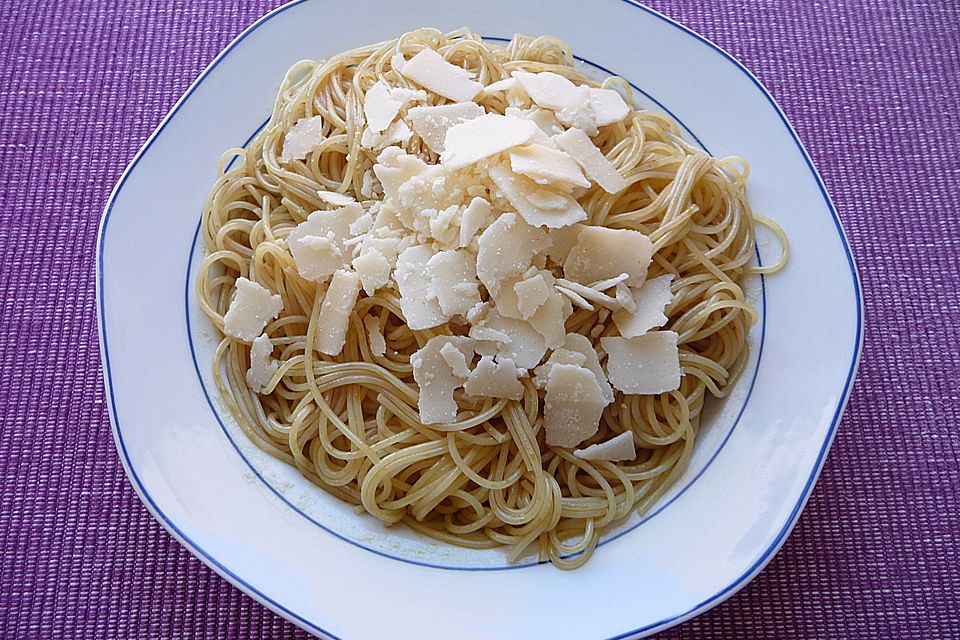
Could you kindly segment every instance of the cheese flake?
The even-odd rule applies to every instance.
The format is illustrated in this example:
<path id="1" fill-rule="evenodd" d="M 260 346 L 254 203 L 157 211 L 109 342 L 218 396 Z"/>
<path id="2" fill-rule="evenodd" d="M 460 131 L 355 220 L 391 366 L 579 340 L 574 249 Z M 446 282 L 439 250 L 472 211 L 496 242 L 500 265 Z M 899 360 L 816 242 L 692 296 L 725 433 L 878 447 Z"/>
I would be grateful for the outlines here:
<path id="1" fill-rule="evenodd" d="M 443 153 L 445 138 L 448 130 L 452 127 L 463 122 L 476 118 L 484 114 L 484 109 L 479 105 L 473 102 L 460 102 L 437 106 L 423 106 L 411 108 L 408 113 L 408 117 L 414 131 L 432 152 L 439 154 Z"/>
<path id="2" fill-rule="evenodd" d="M 338 209 L 329 211 L 316 211 L 310 214 L 307 219 L 292 230 L 287 238 L 287 243 L 300 275 L 306 279 L 316 281 L 324 280 L 349 261 L 349 254 L 345 251 L 344 241 L 351 237 L 350 228 L 363 214 L 363 208 L 357 203 L 352 203 Z"/>
<path id="3" fill-rule="evenodd" d="M 510 161 L 513 172 L 524 175 L 540 185 L 551 185 L 559 182 L 561 188 L 568 185 L 585 187 L 589 187 L 591 183 L 585 178 L 578 164 L 567 153 L 537 144 L 532 144 L 516 148 L 510 151 Z"/>
<path id="4" fill-rule="evenodd" d="M 440 352 L 448 343 L 463 353 L 464 359 L 468 356 L 473 344 L 470 338 L 451 336 L 437 336 L 432 338 L 410 357 L 414 378 L 419 388 L 419 399 L 418 404 L 420 420 L 424 424 L 448 424 L 456 421 L 458 408 L 453 393 L 463 383 L 463 378 L 457 375 Z"/>
<path id="5" fill-rule="evenodd" d="M 263 330 L 269 321 L 277 317 L 283 308 L 282 300 L 280 294 L 273 294 L 260 284 L 239 276 L 236 281 L 236 294 L 227 312 L 224 316 L 224 333 L 243 342 L 252 342 Z"/>
<path id="6" fill-rule="evenodd" d="M 636 456 L 634 437 L 631 431 L 626 431 L 604 442 L 591 445 L 582 450 L 574 451 L 574 456 L 585 460 L 596 461 L 632 461 Z"/>
<path id="7" fill-rule="evenodd" d="M 389 86 L 380 79 L 365 93 L 363 109 L 368 129 L 377 134 L 386 130 L 396 117 L 403 105 L 402 101 L 394 99 Z"/>
<path id="8" fill-rule="evenodd" d="M 504 79 L 494 82 L 484 87 L 484 92 L 486 93 L 505 92 L 517 88 L 519 84 L 516 78 L 509 77 Z"/>
<path id="9" fill-rule="evenodd" d="M 470 375 L 470 371 L 466 357 L 462 350 L 449 343 L 445 343 L 441 348 L 439 352 L 444 361 L 448 364 L 455 375 L 461 378 L 466 378 Z"/>
<path id="10" fill-rule="evenodd" d="M 442 164 L 450 169 L 460 169 L 511 148 L 528 143 L 538 130 L 536 124 L 524 119 L 495 114 L 485 114 L 452 126 L 447 130 L 444 142 L 444 149 L 440 156 Z"/>
<path id="11" fill-rule="evenodd" d="M 582 367 L 569 364 L 554 364 L 549 371 L 544 402 L 544 425 L 547 444 L 551 446 L 574 447 L 584 440 L 597 433 L 602 412 L 607 404 L 592 372 Z"/>
<path id="12" fill-rule="evenodd" d="M 664 312 L 665 308 L 672 301 L 671 284 L 674 275 L 665 275 L 647 280 L 642 286 L 631 291 L 635 309 L 632 313 L 625 310 L 618 310 L 613 315 L 613 319 L 622 337 L 634 337 L 642 335 L 653 328 L 663 326 L 668 320 Z"/>
<path id="13" fill-rule="evenodd" d="M 602 188 L 609 193 L 617 193 L 627 187 L 626 180 L 622 177 L 613 165 L 593 143 L 584 131 L 572 127 L 565 132 L 554 137 L 554 141 L 580 165 L 588 176 Z"/>
<path id="14" fill-rule="evenodd" d="M 490 176 L 501 192 L 527 223 L 535 227 L 542 226 L 553 228 L 569 226 L 587 218 L 587 214 L 579 203 L 573 198 L 562 193 L 550 192 L 537 186 L 532 180 L 515 174 L 500 165 L 490 168 Z M 532 196 L 540 196 L 540 207 Z M 544 202 L 543 197 L 549 197 L 554 200 Z"/>
<path id="15" fill-rule="evenodd" d="M 464 250 L 443 250 L 432 256 L 427 263 L 427 269 L 430 276 L 430 285 L 444 315 L 448 317 L 458 314 L 464 314 L 481 301 L 477 279 L 476 260 L 473 255 Z"/>
<path id="16" fill-rule="evenodd" d="M 333 356 L 339 354 L 343 348 L 351 314 L 355 305 L 359 291 L 359 276 L 354 272 L 341 269 L 334 274 L 326 293 L 318 316 L 315 342 L 317 350 L 325 354 Z"/>
<path id="17" fill-rule="evenodd" d="M 397 198 L 399 187 L 412 178 L 427 170 L 428 165 L 418 157 L 408 154 L 398 147 L 388 147 L 381 152 L 373 169 L 376 176 L 380 182 L 387 198 Z"/>
<path id="18" fill-rule="evenodd" d="M 517 70 L 512 73 L 524 90 L 537 105 L 552 110 L 560 110 L 575 98 L 577 87 L 567 78 L 553 72 L 547 72 L 533 73 Z"/>
<path id="19" fill-rule="evenodd" d="M 280 160 L 285 163 L 294 160 L 304 160 L 308 154 L 322 142 L 323 121 L 321 116 L 314 116 L 300 119 L 286 132 Z"/>
<path id="20" fill-rule="evenodd" d="M 390 125 L 385 131 L 378 133 L 369 128 L 365 129 L 361 137 L 361 147 L 366 149 L 379 150 L 383 149 L 392 145 L 400 144 L 404 144 L 409 141 L 413 134 L 406 122 L 400 120 Z"/>
<path id="21" fill-rule="evenodd" d="M 425 48 L 420 51 L 412 58 L 404 63 L 398 70 L 401 74 L 419 84 L 430 91 L 456 102 L 470 101 L 483 89 L 483 85 L 472 79 L 473 74 L 466 70 L 448 62 L 436 50 Z"/>
<path id="22" fill-rule="evenodd" d="M 546 233 L 528 224 L 513 213 L 504 213 L 485 230 L 478 240 L 477 273 L 480 280 L 493 295 L 498 291 L 502 281 L 526 271 L 535 256 L 550 246 L 550 241 Z"/>
<path id="23" fill-rule="evenodd" d="M 593 372 L 605 400 L 608 404 L 613 402 L 614 398 L 612 388 L 601 366 L 598 355 L 590 340 L 585 336 L 574 333 L 570 333 L 565 336 L 562 348 L 572 353 L 583 355 L 583 361 L 579 364 Z"/>
<path id="24" fill-rule="evenodd" d="M 512 359 L 519 368 L 530 369 L 536 367 L 542 359 L 547 349 L 546 342 L 535 326 L 528 322 L 504 317 L 494 309 L 483 323 L 483 327 L 493 330 L 508 337 L 508 341 L 504 342 L 498 341 L 497 352 L 498 357 L 507 357 Z"/>
<path id="25" fill-rule="evenodd" d="M 490 218 L 492 209 L 490 203 L 481 197 L 474 197 L 469 204 L 463 211 L 461 218 L 459 234 L 459 247 L 465 247 L 469 246 L 473 238 L 484 223 Z"/>
<path id="26" fill-rule="evenodd" d="M 367 331 L 371 352 L 376 356 L 384 356 L 386 351 L 386 344 L 385 339 L 381 331 L 378 319 L 373 316 L 367 315 L 364 318 L 363 323 Z"/>
<path id="27" fill-rule="evenodd" d="M 607 366 L 607 374 L 612 385 L 625 393 L 636 394 L 657 394 L 675 390 L 680 387 L 681 371 L 677 342 L 678 334 L 671 331 L 656 331 L 632 338 L 618 337 L 601 337 L 601 345 L 608 355 Z"/>
<path id="28" fill-rule="evenodd" d="M 349 205 L 355 202 L 354 198 L 345 194 L 329 191 L 321 190 L 317 192 L 321 200 L 338 207 Z"/>
<path id="29" fill-rule="evenodd" d="M 563 263 L 564 276 L 568 279 L 586 285 L 616 277 L 624 273 L 628 274 L 627 285 L 640 287 L 645 280 L 648 267 L 652 260 L 653 246 L 649 238 L 639 231 L 595 226 L 583 226 L 577 236 L 576 241 Z"/>
<path id="30" fill-rule="evenodd" d="M 448 319 L 434 294 L 427 263 L 434 254 L 432 249 L 424 244 L 406 248 L 398 257 L 394 274 L 400 293 L 400 307 L 409 328 L 413 330 L 421 330 L 440 325 Z"/>
<path id="31" fill-rule="evenodd" d="M 548 299 L 553 291 L 552 284 L 544 276 L 550 276 L 549 280 L 553 280 L 552 275 L 547 272 L 543 272 L 515 284 L 513 288 L 518 302 L 517 307 L 521 319 L 529 319 Z"/>
<path id="32" fill-rule="evenodd" d="M 523 385 L 519 380 L 519 373 L 512 359 L 508 358 L 498 358 L 497 363 L 491 356 L 483 356 L 469 376 L 464 386 L 464 390 L 468 395 L 480 397 L 503 398 L 515 400 L 520 400 L 523 396 Z"/>
<path id="33" fill-rule="evenodd" d="M 245 377 L 248 386 L 257 393 L 262 393 L 279 368 L 279 362 L 271 357 L 273 350 L 272 342 L 266 334 L 262 334 L 253 341 L 250 351 L 250 366 Z"/>
<path id="34" fill-rule="evenodd" d="M 377 289 L 388 284 L 392 268 L 390 263 L 382 253 L 374 248 L 361 249 L 360 255 L 353 259 L 352 264 L 360 279 L 365 293 L 369 296 L 373 296 Z"/>

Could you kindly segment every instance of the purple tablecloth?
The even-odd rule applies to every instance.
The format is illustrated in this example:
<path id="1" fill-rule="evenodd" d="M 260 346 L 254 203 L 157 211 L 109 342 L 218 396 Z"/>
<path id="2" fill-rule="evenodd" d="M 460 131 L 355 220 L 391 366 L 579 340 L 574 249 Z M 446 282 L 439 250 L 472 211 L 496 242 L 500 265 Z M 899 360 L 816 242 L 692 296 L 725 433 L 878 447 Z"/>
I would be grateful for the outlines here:
<path id="1" fill-rule="evenodd" d="M 865 351 L 853 396 L 818 485 L 793 534 L 767 569 L 738 595 L 706 614 L 662 634 L 661 638 L 960 638 L 960 401 L 958 265 L 960 258 L 960 5 L 954 0 L 833 2 L 715 1 L 652 2 L 653 6 L 720 44 L 754 71 L 780 102 L 805 142 L 837 205 L 862 274 L 867 320 Z M 216 53 L 246 26 L 277 3 L 267 0 L 8 2 L 0 4 L 0 402 L 0 638 L 122 639 L 305 637 L 303 633 L 245 596 L 198 562 L 150 517 L 126 480 L 112 441 L 101 377 L 94 297 L 94 239 L 105 200 L 124 167 L 174 102 Z"/>

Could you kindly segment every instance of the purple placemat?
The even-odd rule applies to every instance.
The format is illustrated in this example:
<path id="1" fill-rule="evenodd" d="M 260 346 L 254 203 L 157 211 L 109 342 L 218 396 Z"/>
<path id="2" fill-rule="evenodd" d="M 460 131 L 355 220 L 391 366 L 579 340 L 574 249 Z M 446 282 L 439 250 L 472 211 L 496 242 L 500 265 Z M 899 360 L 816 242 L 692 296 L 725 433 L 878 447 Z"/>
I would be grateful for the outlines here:
<path id="1" fill-rule="evenodd" d="M 710 38 L 742 60 L 769 88 L 801 134 L 835 201 L 859 264 L 866 303 L 866 346 L 854 394 L 816 489 L 791 538 L 766 570 L 739 594 L 710 612 L 662 634 L 660 638 L 960 638 L 960 369 L 958 365 L 960 256 L 960 7 L 955 0 L 904 2 L 751 2 L 652 1 L 651 5 Z M 0 638 L 116 639 L 307 637 L 304 633 L 249 599 L 198 562 L 149 516 L 124 476 L 111 436 L 101 379 L 95 312 L 94 251 L 97 226 L 106 198 L 127 162 L 197 74 L 242 29 L 278 3 L 271 1 L 77 0 L 70 2 L 0 3 L 0 406 Z"/>

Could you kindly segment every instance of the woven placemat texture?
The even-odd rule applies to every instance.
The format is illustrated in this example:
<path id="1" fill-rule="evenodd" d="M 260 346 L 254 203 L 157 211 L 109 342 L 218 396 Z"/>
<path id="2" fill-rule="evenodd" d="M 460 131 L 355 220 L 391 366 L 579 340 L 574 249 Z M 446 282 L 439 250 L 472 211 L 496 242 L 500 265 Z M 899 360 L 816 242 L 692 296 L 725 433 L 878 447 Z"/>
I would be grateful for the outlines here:
<path id="1" fill-rule="evenodd" d="M 865 351 L 853 396 L 815 492 L 790 539 L 766 570 L 739 594 L 710 612 L 661 634 L 660 638 L 960 638 L 960 402 L 958 263 L 960 259 L 960 6 L 955 0 L 806 2 L 663 0 L 650 4 L 723 46 L 753 70 L 779 100 L 813 157 L 836 203 L 862 274 L 867 320 Z M 195 560 L 147 514 L 125 477 L 111 436 L 102 382 L 96 329 L 94 271 L 96 230 L 106 198 L 126 164 L 197 74 L 237 33 L 277 3 L 233 0 L 75 0 L 0 4 L 0 471 L 0 638 L 189 639 L 306 638 L 305 634 L 253 601 Z"/>

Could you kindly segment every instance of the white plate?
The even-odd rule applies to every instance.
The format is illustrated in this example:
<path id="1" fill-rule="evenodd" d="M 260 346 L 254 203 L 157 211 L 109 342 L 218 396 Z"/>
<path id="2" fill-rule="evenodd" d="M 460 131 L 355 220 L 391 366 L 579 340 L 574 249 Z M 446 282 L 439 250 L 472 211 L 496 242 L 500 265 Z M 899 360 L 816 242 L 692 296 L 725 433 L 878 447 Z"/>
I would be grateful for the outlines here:
<path id="1" fill-rule="evenodd" d="M 784 542 L 813 487 L 847 399 L 862 345 L 862 305 L 855 267 L 835 211 L 806 152 L 772 97 L 748 71 L 715 45 L 653 11 L 624 0 L 602 0 L 589 8 L 574 0 L 398 3 L 392 0 L 301 0 L 277 9 L 246 30 L 209 66 L 172 110 L 123 174 L 106 207 L 98 244 L 98 301 L 102 355 L 115 439 L 130 480 L 153 515 L 196 556 L 254 598 L 305 629 L 322 636 L 356 638 L 615 638 L 645 636 L 683 621 L 725 600 L 758 573 Z M 200 210 L 222 151 L 246 142 L 269 114 L 277 87 L 287 68 L 302 57 L 320 58 L 426 25 L 449 29 L 466 24 L 484 36 L 507 38 L 518 32 L 556 35 L 566 40 L 591 74 L 616 73 L 635 84 L 644 102 L 668 111 L 685 126 L 689 138 L 716 155 L 738 154 L 751 161 L 750 196 L 756 208 L 780 221 L 791 239 L 792 256 L 787 269 L 773 277 L 746 283 L 764 318 L 751 334 L 751 362 L 732 395 L 705 419 L 695 456 L 685 474 L 649 515 L 618 523 L 586 566 L 571 573 L 531 562 L 508 566 L 501 551 L 469 551 L 433 542 L 403 529 L 385 530 L 377 521 L 359 515 L 251 445 L 221 409 L 207 372 L 216 337 L 193 299 L 193 274 L 203 247 L 195 246 Z M 761 235 L 760 259 L 773 260 L 778 248 Z"/>

